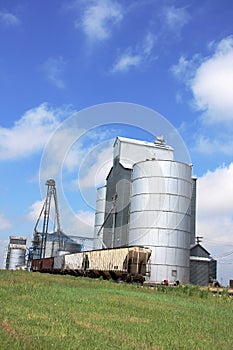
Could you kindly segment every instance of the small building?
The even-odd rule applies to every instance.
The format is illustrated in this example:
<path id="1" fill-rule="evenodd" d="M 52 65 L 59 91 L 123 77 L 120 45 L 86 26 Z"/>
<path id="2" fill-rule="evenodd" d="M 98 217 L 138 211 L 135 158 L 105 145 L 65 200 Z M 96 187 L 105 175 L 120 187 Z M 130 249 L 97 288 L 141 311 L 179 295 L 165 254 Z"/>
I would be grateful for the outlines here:
<path id="1" fill-rule="evenodd" d="M 217 279 L 217 261 L 211 257 L 209 258 L 211 258 L 210 263 L 210 282 L 216 281 Z"/>
<path id="2" fill-rule="evenodd" d="M 216 279 L 216 260 L 210 257 L 210 253 L 203 247 L 198 243 L 193 245 L 192 244 L 190 251 L 190 283 L 193 284 L 203 286 L 208 286 L 209 282 Z"/>

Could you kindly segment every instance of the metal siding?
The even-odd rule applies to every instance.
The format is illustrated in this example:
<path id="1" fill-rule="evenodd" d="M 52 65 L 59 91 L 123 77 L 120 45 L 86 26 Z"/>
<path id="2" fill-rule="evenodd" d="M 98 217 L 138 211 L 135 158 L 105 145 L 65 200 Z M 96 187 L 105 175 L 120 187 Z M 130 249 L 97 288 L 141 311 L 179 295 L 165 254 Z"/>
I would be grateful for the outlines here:
<path id="1" fill-rule="evenodd" d="M 85 275 L 95 277 L 102 275 L 108 278 L 117 278 L 124 275 L 128 278 L 129 272 L 139 278 L 138 274 L 146 274 L 147 261 L 151 254 L 151 249 L 140 247 L 126 247 L 124 248 L 89 251 L 85 252 L 58 256 L 51 258 L 32 260 L 32 270 L 35 271 L 54 272 L 63 271 L 67 273 L 85 274 Z"/>
<path id="2" fill-rule="evenodd" d="M 204 257 L 209 258 L 209 253 L 199 245 L 197 247 L 197 256 L 200 257 Z"/>
<path id="3" fill-rule="evenodd" d="M 190 261 L 190 283 L 197 285 L 206 286 L 208 286 L 209 280 L 209 262 L 199 261 Z"/>
<path id="4" fill-rule="evenodd" d="M 56 231 L 53 233 L 48 233 L 47 238 L 45 252 L 45 256 L 43 257 L 47 258 L 56 256 L 59 252 L 59 237 Z M 62 245 L 62 250 L 63 250 L 67 253 L 77 252 L 81 251 L 82 246 L 78 243 L 73 240 L 68 236 L 63 233 L 61 233 Z M 39 245 L 34 245 L 35 251 L 34 249 L 33 257 L 35 258 L 39 258 L 41 253 L 41 237 L 42 233 L 38 232 L 40 238 L 38 244 Z"/>
<path id="5" fill-rule="evenodd" d="M 189 279 L 189 258 L 190 236 L 190 214 L 189 210 L 192 190 L 191 175 L 191 167 L 187 164 L 171 161 L 162 160 L 156 161 L 152 160 L 138 163 L 133 168 L 133 175 L 131 205 L 129 240 L 129 244 L 134 243 L 148 246 L 153 249 L 152 256 L 152 262 L 151 281 L 156 282 L 160 282 L 165 279 L 174 280 L 172 276 L 172 271 L 175 271 L 181 282 L 187 283 Z"/>
<path id="6" fill-rule="evenodd" d="M 189 198 L 180 196 L 176 194 L 171 194 L 151 193 L 141 193 L 140 197 L 140 201 L 137 201 L 136 198 L 132 202 L 131 207 L 131 212 L 142 211 L 153 207 L 153 210 L 178 212 L 186 214 L 190 202 Z M 134 195 L 137 196 L 138 194 Z M 133 198 L 133 194 L 132 197 L 130 198 Z"/>
<path id="7" fill-rule="evenodd" d="M 41 271 L 42 261 L 42 259 L 33 259 L 31 265 L 31 271 Z"/>
<path id="8" fill-rule="evenodd" d="M 123 248 L 121 249 L 104 250 L 96 251 L 91 251 L 88 253 L 89 263 L 89 270 L 107 271 L 108 270 L 118 270 L 122 271 L 124 270 L 123 265 L 128 253 L 128 248 Z"/>
<path id="9" fill-rule="evenodd" d="M 47 240 L 46 245 L 45 252 L 45 256 L 43 257 L 48 258 L 57 254 L 57 252 L 59 249 L 59 242 L 54 240 L 54 242 L 50 241 L 52 240 Z"/>
<path id="10" fill-rule="evenodd" d="M 190 242 L 191 244 L 195 244 L 196 226 L 196 184 L 197 186 L 195 177 L 194 179 L 193 177 L 192 182 L 192 195 L 190 208 L 191 216 L 191 237 Z"/>
<path id="11" fill-rule="evenodd" d="M 64 266 L 64 255 L 60 255 L 62 256 L 55 256 L 54 259 L 54 270 L 63 270 Z"/>
<path id="12" fill-rule="evenodd" d="M 11 248 L 10 251 L 9 258 L 8 262 L 9 261 L 8 269 L 11 270 L 15 270 L 16 268 L 21 266 L 25 264 L 25 255 L 26 249 L 22 248 Z"/>
<path id="13" fill-rule="evenodd" d="M 129 140 L 119 140 L 121 144 L 116 146 L 116 152 L 114 152 L 114 156 L 119 155 L 119 160 L 122 165 L 133 166 L 136 162 L 143 161 L 148 158 L 149 159 L 153 158 L 160 159 L 164 159 L 173 160 L 173 150 L 169 147 L 165 146 L 166 148 L 160 146 L 152 143 L 145 143 L 129 142 Z"/>
<path id="14" fill-rule="evenodd" d="M 66 254 L 67 252 L 72 253 L 81 252 L 82 245 L 76 242 L 70 242 L 66 241 L 65 243 L 64 241 L 64 248 L 63 248 Z"/>
<path id="15" fill-rule="evenodd" d="M 184 216 L 188 214 L 174 213 L 169 211 L 149 210 L 145 210 L 144 212 L 140 211 L 136 212 L 131 212 L 130 221 L 130 230 L 134 229 L 147 228 L 149 229 L 154 228 L 160 228 L 174 230 L 174 229 L 187 232 L 187 227 L 189 223 L 189 217 Z"/>
<path id="16" fill-rule="evenodd" d="M 102 247 L 103 233 L 103 229 L 99 234 L 99 236 L 97 236 L 97 234 L 99 231 L 104 221 L 105 214 L 106 196 L 106 186 L 104 186 L 97 189 L 96 208 L 95 218 L 94 237 L 94 249 L 101 249 Z"/>
<path id="17" fill-rule="evenodd" d="M 164 276 L 167 276 L 169 283 L 174 283 L 176 280 L 183 281 L 183 283 L 189 283 L 189 268 L 187 267 L 183 267 L 172 265 L 173 266 L 153 264 L 152 262 L 151 267 L 151 276 L 149 280 L 150 281 L 158 281 L 155 283 L 160 283 L 164 281 Z M 173 271 L 175 270 L 176 272 L 176 276 L 173 276 Z"/>
<path id="18" fill-rule="evenodd" d="M 52 257 L 48 258 L 46 258 L 42 259 L 42 263 L 41 268 L 42 270 L 52 272 L 53 270 L 54 262 L 54 258 Z"/>
<path id="19" fill-rule="evenodd" d="M 191 248 L 191 256 L 193 256 L 205 258 L 209 258 L 210 254 L 199 244 L 196 244 L 195 246 Z"/>
<path id="20" fill-rule="evenodd" d="M 214 280 L 218 279 L 217 278 L 217 261 L 215 259 L 211 258 L 210 263 L 210 277 Z"/>
<path id="21" fill-rule="evenodd" d="M 69 254 L 64 256 L 64 269 L 67 270 L 77 270 L 82 269 L 83 259 L 83 254 L 85 253 L 77 253 L 73 254 Z"/>
<path id="22" fill-rule="evenodd" d="M 115 247 L 119 247 L 128 244 L 128 233 L 129 211 L 130 190 L 131 186 L 131 170 L 125 169 L 116 161 L 107 179 L 106 205 L 105 210 L 105 219 L 106 219 L 112 207 L 112 200 L 113 196 L 117 193 L 116 207 L 116 216 L 112 212 L 109 216 L 104 226 L 103 235 L 103 240 L 105 244 L 108 248 Z M 113 220 L 115 217 L 115 222 L 113 225 Z"/>

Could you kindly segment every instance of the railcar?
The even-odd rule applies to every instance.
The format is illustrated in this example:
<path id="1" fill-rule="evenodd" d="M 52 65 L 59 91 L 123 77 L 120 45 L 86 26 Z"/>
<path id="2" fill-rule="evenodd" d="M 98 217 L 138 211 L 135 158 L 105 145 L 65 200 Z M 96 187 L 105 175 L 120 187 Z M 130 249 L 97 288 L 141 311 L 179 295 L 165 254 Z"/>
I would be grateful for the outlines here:
<path id="1" fill-rule="evenodd" d="M 78 276 L 86 276 L 95 278 L 102 277 L 106 279 L 120 280 L 128 282 L 143 282 L 146 276 L 149 276 L 150 272 L 150 265 L 151 249 L 139 246 L 134 246 L 132 247 L 125 247 L 99 250 L 85 251 L 78 253 L 59 255 L 54 257 L 41 259 L 32 260 L 31 269 L 33 271 L 66 274 L 70 274 Z"/>

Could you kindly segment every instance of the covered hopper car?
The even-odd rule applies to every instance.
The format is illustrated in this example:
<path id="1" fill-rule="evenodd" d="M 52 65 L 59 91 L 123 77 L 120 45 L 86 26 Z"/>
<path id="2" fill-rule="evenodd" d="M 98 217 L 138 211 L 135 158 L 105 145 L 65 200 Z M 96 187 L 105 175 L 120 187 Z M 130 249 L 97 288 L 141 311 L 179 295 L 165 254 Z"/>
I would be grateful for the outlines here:
<path id="1" fill-rule="evenodd" d="M 139 246 L 134 246 L 132 247 L 127 247 L 117 248 L 98 250 L 86 251 L 78 253 L 60 255 L 53 257 L 41 259 L 36 259 L 32 260 L 31 271 L 34 271 L 63 274 L 70 274 L 78 276 L 86 276 L 95 278 L 102 277 L 106 279 L 120 280 L 128 282 L 143 282 L 146 276 L 148 276 L 150 272 L 149 264 L 151 253 L 151 249 Z"/>

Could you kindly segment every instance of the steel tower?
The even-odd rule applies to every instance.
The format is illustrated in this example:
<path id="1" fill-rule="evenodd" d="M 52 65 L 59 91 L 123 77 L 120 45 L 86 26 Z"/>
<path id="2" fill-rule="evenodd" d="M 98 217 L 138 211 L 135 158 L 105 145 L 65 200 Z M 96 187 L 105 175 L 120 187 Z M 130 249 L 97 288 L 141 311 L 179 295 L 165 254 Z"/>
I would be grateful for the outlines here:
<path id="1" fill-rule="evenodd" d="M 45 257 L 46 247 L 48 232 L 48 228 L 51 208 L 52 198 L 54 202 L 55 212 L 54 228 L 56 228 L 57 233 L 59 241 L 59 250 L 63 249 L 62 248 L 62 241 L 60 224 L 59 213 L 57 196 L 56 189 L 55 180 L 51 179 L 50 179 L 46 181 L 47 189 L 47 194 L 42 208 L 34 229 L 34 242 L 39 242 L 40 252 L 39 251 L 40 258 L 44 258 Z M 39 238 L 39 233 L 37 229 L 39 223 L 42 215 L 44 213 L 43 223 L 43 227 L 41 235 L 41 242 Z"/>

